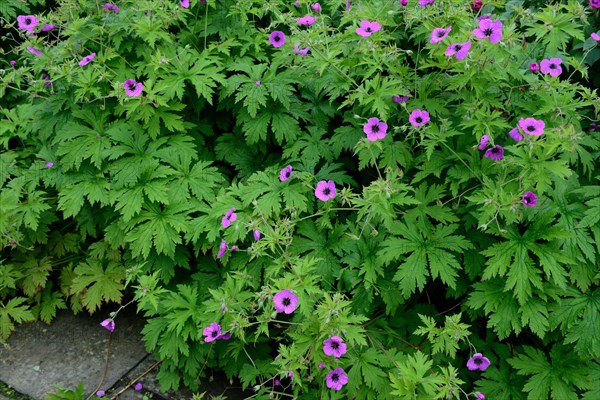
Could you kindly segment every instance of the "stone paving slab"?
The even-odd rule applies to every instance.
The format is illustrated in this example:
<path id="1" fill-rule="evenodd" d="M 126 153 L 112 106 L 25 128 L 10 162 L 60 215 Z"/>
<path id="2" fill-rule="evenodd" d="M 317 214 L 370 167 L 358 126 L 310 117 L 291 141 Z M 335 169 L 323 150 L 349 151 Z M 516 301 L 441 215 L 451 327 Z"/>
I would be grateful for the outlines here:
<path id="1" fill-rule="evenodd" d="M 55 385 L 74 389 L 80 382 L 84 383 L 88 393 L 98 386 L 104 370 L 104 362 L 109 332 L 98 324 L 109 314 L 91 316 L 82 314 L 76 316 L 68 312 L 61 312 L 50 326 L 40 322 L 20 325 L 8 340 L 8 347 L 0 346 L 0 381 L 9 385 L 19 392 L 28 395 L 37 400 L 44 400 L 47 394 L 55 391 Z M 127 310 L 122 310 L 117 320 L 117 329 L 112 334 L 109 366 L 103 387 L 111 387 L 147 356 L 140 334 L 143 324 L 142 318 L 128 318 L 126 314 Z M 122 320 L 127 320 L 127 324 L 118 324 Z"/>

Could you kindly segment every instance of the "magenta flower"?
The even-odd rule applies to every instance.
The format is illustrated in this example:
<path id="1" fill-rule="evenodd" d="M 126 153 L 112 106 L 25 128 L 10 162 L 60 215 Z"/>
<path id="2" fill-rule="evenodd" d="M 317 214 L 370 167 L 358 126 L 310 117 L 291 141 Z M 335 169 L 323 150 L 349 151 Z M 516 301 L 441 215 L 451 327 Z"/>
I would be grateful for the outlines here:
<path id="1" fill-rule="evenodd" d="M 500 160 L 503 158 L 504 150 L 500 145 L 496 145 L 486 151 L 484 155 L 484 157 L 488 158 L 495 161 Z"/>
<path id="2" fill-rule="evenodd" d="M 529 70 L 534 73 L 537 73 L 539 70 L 539 64 L 534 62 L 529 65 Z"/>
<path id="3" fill-rule="evenodd" d="M 414 110 L 413 110 L 409 117 L 409 121 L 414 127 L 418 127 L 425 124 L 430 121 L 430 117 L 428 112 L 424 110 L 416 109 Z"/>
<path id="4" fill-rule="evenodd" d="M 480 10 L 482 8 L 483 4 L 481 0 L 474 0 L 474 1 L 470 3 L 470 6 L 473 11 L 476 12 Z"/>
<path id="5" fill-rule="evenodd" d="M 518 125 L 524 133 L 532 135 L 539 136 L 544 133 L 545 123 L 541 120 L 537 120 L 533 118 L 527 118 L 525 119 L 521 118 L 518 123 Z"/>
<path id="6" fill-rule="evenodd" d="M 99 390 L 96 392 L 96 396 L 99 397 L 104 397 L 105 395 L 105 391 L 103 390 Z"/>
<path id="7" fill-rule="evenodd" d="M 597 9 L 600 8 L 600 0 L 589 0 L 589 3 L 590 7 Z"/>
<path id="8" fill-rule="evenodd" d="M 261 84 L 261 82 L 262 81 L 259 80 L 255 81 L 255 84 L 258 86 L 262 85 Z"/>
<path id="9" fill-rule="evenodd" d="M 485 395 L 480 392 L 476 392 L 475 394 L 478 400 L 485 400 Z"/>
<path id="10" fill-rule="evenodd" d="M 461 60 L 465 58 L 468 54 L 468 52 L 471 47 L 471 43 L 472 42 L 468 41 L 464 43 L 458 43 L 450 44 L 447 48 L 444 54 L 447 56 L 451 56 L 456 55 L 456 60 Z"/>
<path id="11" fill-rule="evenodd" d="M 377 139 L 381 139 L 385 138 L 388 126 L 385 122 L 381 121 L 377 118 L 373 117 L 368 119 L 367 123 L 363 126 L 363 130 L 367 137 L 368 141 L 376 141 Z"/>
<path id="12" fill-rule="evenodd" d="M 280 386 L 281 383 L 279 379 L 275 378 L 273 382 L 273 385 L 276 386 Z"/>
<path id="13" fill-rule="evenodd" d="M 484 371 L 490 366 L 490 362 L 488 358 L 484 357 L 481 353 L 477 353 L 473 355 L 473 357 L 468 360 L 467 364 L 467 368 L 470 370 L 479 370 Z"/>
<path id="14" fill-rule="evenodd" d="M 351 1 L 347 0 L 346 1 L 346 6 L 345 10 L 347 11 L 350 10 L 352 4 Z"/>
<path id="15" fill-rule="evenodd" d="M 360 35 L 360 36 L 367 37 L 376 32 L 382 29 L 379 23 L 375 22 L 371 22 L 367 20 L 363 20 L 360 24 L 360 28 L 356 28 L 356 33 Z"/>
<path id="16" fill-rule="evenodd" d="M 25 16 L 21 15 L 17 17 L 17 20 L 19 29 L 25 30 L 29 33 L 33 33 L 35 28 L 39 23 L 38 19 L 33 15 L 27 15 Z"/>
<path id="17" fill-rule="evenodd" d="M 561 66 L 562 60 L 559 58 L 553 58 L 549 60 L 545 59 L 541 61 L 540 66 L 541 72 L 544 74 L 548 74 L 553 77 L 561 74 L 562 70 Z"/>
<path id="18" fill-rule="evenodd" d="M 280 171 L 280 173 L 279 178 L 281 182 L 286 181 L 291 177 L 292 171 L 292 166 L 290 165 L 288 165 Z"/>
<path id="19" fill-rule="evenodd" d="M 411 98 L 408 96 L 392 96 L 392 100 L 395 102 L 400 104 L 405 102 L 409 100 Z"/>
<path id="20" fill-rule="evenodd" d="M 451 26 L 447 28 L 435 28 L 432 32 L 430 38 L 430 43 L 436 43 L 440 42 L 447 37 L 450 32 L 452 28 Z"/>
<path id="21" fill-rule="evenodd" d="M 297 23 L 301 25 L 305 25 L 309 26 L 311 25 L 315 22 L 317 18 L 307 15 L 303 17 L 301 17 L 296 19 Z"/>
<path id="22" fill-rule="evenodd" d="M 258 230 L 254 230 L 253 233 L 253 237 L 255 241 L 256 241 L 260 240 L 261 236 L 261 232 Z"/>
<path id="23" fill-rule="evenodd" d="M 79 63 L 80 66 L 84 66 L 90 63 L 95 57 L 96 53 L 91 53 L 90 55 L 83 57 L 83 58 Z"/>
<path id="24" fill-rule="evenodd" d="M 536 206 L 537 198 L 537 197 L 533 192 L 527 191 L 529 192 L 525 192 L 522 198 L 522 202 L 525 206 L 534 207 Z"/>
<path id="25" fill-rule="evenodd" d="M 120 11 L 119 7 L 111 3 L 107 3 L 103 5 L 103 8 L 107 11 L 112 11 L 116 13 L 117 13 Z"/>
<path id="26" fill-rule="evenodd" d="M 298 298 L 291 290 L 285 289 L 274 295 L 273 299 L 274 305 L 275 310 L 279 313 L 291 314 L 297 308 L 298 304 Z"/>
<path id="27" fill-rule="evenodd" d="M 524 139 L 524 136 L 523 136 L 518 128 L 519 127 L 516 127 L 509 131 L 509 135 L 512 139 L 516 141 L 520 141 Z"/>
<path id="28" fill-rule="evenodd" d="M 222 239 L 217 256 L 217 258 L 220 258 L 226 253 L 227 249 L 227 244 L 225 240 L 223 239 Z"/>
<path id="29" fill-rule="evenodd" d="M 209 326 L 203 329 L 203 335 L 205 336 L 204 341 L 208 343 L 209 342 L 216 341 L 221 334 L 221 326 L 215 322 L 211 322 Z"/>
<path id="30" fill-rule="evenodd" d="M 418 2 L 419 6 L 425 7 L 425 6 L 429 5 L 434 4 L 435 0 L 419 0 Z"/>
<path id="31" fill-rule="evenodd" d="M 41 29 L 42 32 L 47 32 L 52 31 L 55 27 L 56 26 L 53 22 L 53 24 L 45 24 Z"/>
<path id="32" fill-rule="evenodd" d="M 403 6 L 407 6 L 408 4 L 408 0 L 400 0 L 400 4 Z"/>
<path id="33" fill-rule="evenodd" d="M 36 56 L 40 57 L 42 56 L 42 52 L 31 46 L 29 46 L 28 45 L 27 50 Z"/>
<path id="34" fill-rule="evenodd" d="M 480 142 L 478 146 L 478 150 L 482 151 L 486 148 L 489 141 L 489 136 L 487 135 L 483 135 L 480 140 Z"/>
<path id="35" fill-rule="evenodd" d="M 11 60 L 10 63 L 11 66 L 15 67 L 16 65 L 17 64 L 15 60 Z"/>
<path id="36" fill-rule="evenodd" d="M 348 377 L 342 368 L 337 368 L 337 369 L 330 371 L 327 375 L 326 379 L 326 383 L 327 387 L 333 389 L 337 391 L 342 389 L 342 387 L 348 383 Z"/>
<path id="37" fill-rule="evenodd" d="M 221 339 L 226 341 L 231 339 L 231 336 L 230 332 L 225 332 L 217 337 L 217 340 Z"/>
<path id="38" fill-rule="evenodd" d="M 335 183 L 331 180 L 327 181 L 323 180 L 318 182 L 317 186 L 315 190 L 315 196 L 320 200 L 325 202 L 335 197 L 336 191 Z"/>
<path id="39" fill-rule="evenodd" d="M 323 347 L 323 351 L 326 355 L 330 356 L 334 356 L 335 358 L 339 358 L 348 351 L 346 349 L 347 347 L 345 343 L 344 343 L 342 338 L 338 336 L 333 336 L 328 339 L 323 341 L 324 346 Z"/>
<path id="40" fill-rule="evenodd" d="M 322 363 L 319 363 L 318 366 L 319 369 L 322 369 L 326 366 Z"/>
<path id="41" fill-rule="evenodd" d="M 132 79 L 127 79 L 123 84 L 124 89 L 125 87 L 125 92 L 127 96 L 133 97 L 137 97 L 140 96 L 143 90 L 143 84 Z"/>
<path id="42" fill-rule="evenodd" d="M 321 5 L 318 3 L 316 3 L 312 5 L 312 9 L 316 12 L 320 12 L 321 10 Z"/>
<path id="43" fill-rule="evenodd" d="M 189 7 L 189 0 L 180 0 L 180 6 L 183 8 L 188 9 Z"/>
<path id="44" fill-rule="evenodd" d="M 235 211 L 235 208 L 230 208 L 226 213 L 221 222 L 222 226 L 226 228 L 230 226 L 232 221 L 233 223 L 237 218 L 237 214 L 233 211 Z"/>
<path id="45" fill-rule="evenodd" d="M 270 34 L 269 39 L 269 41 L 272 46 L 276 48 L 282 47 L 285 43 L 286 39 L 284 33 L 280 31 L 274 31 Z"/>
<path id="46" fill-rule="evenodd" d="M 590 34 L 591 38 L 598 42 L 600 42 L 600 35 L 598 35 L 598 34 L 594 32 Z"/>
<path id="47" fill-rule="evenodd" d="M 46 162 L 45 166 L 48 168 L 52 168 L 54 165 L 54 163 L 49 161 L 50 162 Z"/>
<path id="48" fill-rule="evenodd" d="M 111 319 L 106 319 L 99 324 L 111 332 L 113 332 L 115 328 L 115 324 L 113 320 Z"/>
<path id="49" fill-rule="evenodd" d="M 134 389 L 136 391 L 140 391 L 144 388 L 143 387 L 142 383 L 139 382 L 135 384 Z"/>
<path id="50" fill-rule="evenodd" d="M 288 377 L 292 378 L 294 375 L 295 374 L 291 371 L 288 372 Z"/>
<path id="51" fill-rule="evenodd" d="M 501 21 L 497 20 L 485 19 L 479 20 L 479 27 L 473 31 L 474 36 L 481 39 L 488 38 L 491 43 L 497 43 L 501 40 L 502 36 L 502 25 Z"/>
<path id="52" fill-rule="evenodd" d="M 294 53 L 296 53 L 302 56 L 304 56 L 309 52 L 310 48 L 311 47 L 307 47 L 300 49 L 298 44 L 294 45 Z"/>

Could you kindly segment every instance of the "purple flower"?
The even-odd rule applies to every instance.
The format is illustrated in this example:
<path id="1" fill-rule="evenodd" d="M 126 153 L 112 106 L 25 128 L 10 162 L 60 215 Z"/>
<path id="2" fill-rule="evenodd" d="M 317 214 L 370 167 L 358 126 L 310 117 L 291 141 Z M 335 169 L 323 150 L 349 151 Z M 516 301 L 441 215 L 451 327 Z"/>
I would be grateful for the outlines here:
<path id="1" fill-rule="evenodd" d="M 419 0 L 418 2 L 419 6 L 425 7 L 425 6 L 433 4 L 435 0 Z"/>
<path id="2" fill-rule="evenodd" d="M 103 390 L 99 390 L 96 392 L 96 396 L 99 397 L 104 397 L 105 395 L 105 391 Z"/>
<path id="3" fill-rule="evenodd" d="M 298 304 L 298 297 L 294 293 L 287 289 L 284 289 L 274 295 L 273 299 L 274 305 L 275 310 L 279 313 L 291 314 L 297 308 Z"/>
<path id="4" fill-rule="evenodd" d="M 105 3 L 103 6 L 103 8 L 107 11 L 112 11 L 116 13 L 117 13 L 120 11 L 119 7 L 111 3 Z"/>
<path id="5" fill-rule="evenodd" d="M 57 25 L 53 24 L 45 24 L 41 29 L 42 32 L 47 32 L 52 31 L 55 27 Z"/>
<path id="6" fill-rule="evenodd" d="M 113 320 L 111 319 L 106 319 L 99 324 L 111 332 L 113 332 L 115 328 L 115 324 Z"/>
<path id="7" fill-rule="evenodd" d="M 478 400 L 485 400 L 485 395 L 480 392 L 476 392 L 475 394 Z"/>
<path id="8" fill-rule="evenodd" d="M 233 245 L 231 248 L 232 253 L 233 251 L 237 251 L 238 250 L 238 246 L 237 245 Z"/>
<path id="9" fill-rule="evenodd" d="M 217 258 L 220 258 L 226 253 L 227 249 L 227 244 L 225 240 L 223 239 L 222 239 L 217 256 Z"/>
<path id="10" fill-rule="evenodd" d="M 274 379 L 273 384 L 275 386 L 280 386 L 280 384 L 281 384 L 279 379 Z"/>
<path id="11" fill-rule="evenodd" d="M 539 64 L 535 62 L 529 65 L 529 70 L 534 73 L 537 73 L 539 70 Z"/>
<path id="12" fill-rule="evenodd" d="M 319 363 L 318 366 L 319 369 L 322 369 L 326 366 L 322 363 Z"/>
<path id="13" fill-rule="evenodd" d="M 473 11 L 476 12 L 480 10 L 482 8 L 483 4 L 481 0 L 474 0 L 474 1 L 470 3 L 470 6 Z"/>
<path id="14" fill-rule="evenodd" d="M 140 391 L 144 388 L 143 387 L 142 383 L 139 382 L 135 384 L 134 389 L 136 391 Z"/>
<path id="15" fill-rule="evenodd" d="M 484 157 L 488 158 L 495 161 L 500 160 L 503 158 L 504 150 L 500 145 L 496 145 L 486 151 L 484 155 Z"/>
<path id="16" fill-rule="evenodd" d="M 479 16 L 476 18 L 480 21 L 486 19 L 491 19 L 491 15 L 481 15 L 483 16 Z"/>
<path id="17" fill-rule="evenodd" d="M 430 38 L 430 43 L 436 43 L 440 42 L 447 37 L 450 32 L 452 28 L 451 26 L 447 28 L 435 28 L 432 32 Z"/>
<path id="18" fill-rule="evenodd" d="M 261 236 L 261 232 L 258 230 L 254 230 L 253 233 L 253 237 L 255 241 L 256 241 L 260 240 Z"/>
<path id="19" fill-rule="evenodd" d="M 315 22 L 317 18 L 307 15 L 306 16 L 297 18 L 296 20 L 298 24 L 310 26 L 311 25 Z"/>
<path id="20" fill-rule="evenodd" d="M 350 10 L 352 4 L 351 1 L 347 0 L 346 1 L 346 6 L 345 10 L 347 11 Z"/>
<path id="21" fill-rule="evenodd" d="M 468 41 L 464 43 L 454 43 L 449 45 L 446 50 L 444 54 L 447 56 L 451 56 L 456 55 L 456 59 L 458 60 L 462 60 L 463 59 L 467 56 L 468 52 L 471 47 L 471 43 L 472 42 Z"/>
<path id="22" fill-rule="evenodd" d="M 376 141 L 377 139 L 381 139 L 385 138 L 388 126 L 385 122 L 381 121 L 377 118 L 373 117 L 368 119 L 367 123 L 363 126 L 363 130 L 367 137 L 368 141 Z"/>
<path id="23" fill-rule="evenodd" d="M 189 0 L 180 0 L 180 4 L 182 8 L 188 9 L 189 7 Z"/>
<path id="24" fill-rule="evenodd" d="M 272 46 L 276 48 L 278 48 L 284 45 L 286 40 L 285 35 L 283 32 L 279 31 L 274 31 L 270 34 L 269 39 L 269 41 Z"/>
<path id="25" fill-rule="evenodd" d="M 596 123 L 597 122 L 592 122 L 590 125 L 589 132 L 594 132 L 600 129 L 600 124 Z"/>
<path id="26" fill-rule="evenodd" d="M 485 19 L 479 20 L 479 27 L 473 31 L 474 36 L 481 39 L 489 38 L 490 42 L 495 44 L 501 40 L 502 36 L 502 25 L 501 21 L 497 20 Z"/>
<path id="27" fill-rule="evenodd" d="M 392 96 L 392 100 L 395 102 L 400 104 L 405 102 L 409 100 L 411 98 L 408 96 Z"/>
<path id="28" fill-rule="evenodd" d="M 125 87 L 125 92 L 127 96 L 133 97 L 137 97 L 140 96 L 144 88 L 142 83 L 141 82 L 137 82 L 133 79 L 127 79 L 123 84 L 124 89 Z"/>
<path id="29" fill-rule="evenodd" d="M 11 66 L 15 67 L 16 65 L 17 64 L 15 60 L 11 60 L 10 63 Z"/>
<path id="30" fill-rule="evenodd" d="M 334 356 L 335 358 L 339 358 L 348 351 L 346 349 L 347 347 L 345 343 L 344 343 L 342 338 L 338 336 L 333 336 L 328 339 L 323 341 L 324 346 L 323 347 L 323 351 L 326 355 L 330 356 Z"/>
<path id="31" fill-rule="evenodd" d="M 512 139 L 516 141 L 520 141 L 523 140 L 524 137 L 519 130 L 518 127 L 516 127 L 509 131 L 509 135 Z"/>
<path id="32" fill-rule="evenodd" d="M 470 370 L 479 370 L 484 371 L 490 366 L 490 362 L 488 358 L 484 357 L 481 353 L 477 353 L 473 355 L 473 357 L 468 360 L 467 364 L 467 368 Z"/>
<path id="33" fill-rule="evenodd" d="M 217 341 L 219 339 L 224 340 L 226 341 L 231 339 L 231 334 L 229 332 L 225 332 L 217 337 Z"/>
<path id="34" fill-rule="evenodd" d="M 408 4 L 408 0 L 400 0 L 400 4 L 403 6 L 407 6 Z"/>
<path id="35" fill-rule="evenodd" d="M 230 226 L 232 221 L 233 223 L 237 218 L 237 214 L 234 212 L 236 208 L 232 208 L 227 211 L 225 215 L 222 219 L 221 223 L 224 228 L 226 228 Z"/>
<path id="36" fill-rule="evenodd" d="M 521 118 L 518 123 L 518 125 L 524 133 L 532 135 L 539 136 L 544 133 L 545 123 L 541 120 L 537 120 L 533 118 L 527 118 L 525 119 Z"/>
<path id="37" fill-rule="evenodd" d="M 254 83 L 258 86 L 262 85 L 261 84 L 261 81 L 259 80 L 258 80 Z"/>
<path id="38" fill-rule="evenodd" d="M 478 146 L 478 150 L 482 151 L 486 148 L 489 141 L 489 136 L 487 135 L 483 135 L 480 140 L 480 142 Z"/>
<path id="39" fill-rule="evenodd" d="M 348 377 L 342 368 L 337 368 L 337 369 L 330 371 L 327 375 L 326 380 L 326 386 L 337 391 L 342 389 L 342 387 L 348 383 Z"/>
<path id="40" fill-rule="evenodd" d="M 35 28 L 39 23 L 38 19 L 33 15 L 27 15 L 25 16 L 21 15 L 17 17 L 17 20 L 19 29 L 25 30 L 29 33 L 33 33 Z"/>
<path id="41" fill-rule="evenodd" d="M 294 46 L 294 53 L 296 53 L 302 56 L 306 55 L 310 49 L 310 47 L 307 47 L 300 49 L 298 44 L 297 44 L 295 45 Z"/>
<path id="42" fill-rule="evenodd" d="M 591 38 L 598 42 L 600 42 L 600 35 L 596 34 L 598 33 L 593 32 L 592 34 L 591 32 Z"/>
<path id="43" fill-rule="evenodd" d="M 327 181 L 323 180 L 318 182 L 317 186 L 315 190 L 315 196 L 320 200 L 325 202 L 335 197 L 336 191 L 335 183 L 331 180 Z"/>
<path id="44" fill-rule="evenodd" d="M 292 171 L 292 166 L 290 165 L 288 165 L 281 170 L 280 173 L 279 178 L 281 182 L 286 181 L 291 177 Z"/>
<path id="45" fill-rule="evenodd" d="M 522 202 L 525 206 L 534 207 L 536 206 L 537 198 L 537 197 L 533 192 L 527 191 L 529 192 L 525 192 L 522 198 Z"/>
<path id="46" fill-rule="evenodd" d="M 415 127 L 421 126 L 430 121 L 430 117 L 428 112 L 424 110 L 416 109 L 414 110 L 413 110 L 409 117 L 409 122 Z"/>
<path id="47" fill-rule="evenodd" d="M 549 60 L 545 59 L 541 61 L 540 66 L 541 72 L 544 74 L 548 74 L 553 77 L 561 74 L 562 73 L 562 69 L 560 65 L 561 65 L 562 61 L 560 58 L 553 58 Z"/>
<path id="48" fill-rule="evenodd" d="M 595 8 L 600 8 L 600 0 L 589 0 L 589 3 L 590 7 Z"/>
<path id="49" fill-rule="evenodd" d="M 80 66 L 84 66 L 90 63 L 95 57 L 96 53 L 91 53 L 90 55 L 83 57 L 81 61 L 79 63 Z"/>
<path id="50" fill-rule="evenodd" d="M 47 73 L 43 73 L 42 75 L 42 79 L 45 81 L 44 84 L 45 87 L 49 87 L 52 86 L 52 83 L 50 75 Z"/>
<path id="51" fill-rule="evenodd" d="M 320 12 L 321 10 L 321 5 L 318 3 L 316 3 L 312 5 L 312 9 L 316 12 Z"/>
<path id="52" fill-rule="evenodd" d="M 292 378 L 294 375 L 295 374 L 291 371 L 288 372 L 288 377 Z"/>
<path id="53" fill-rule="evenodd" d="M 356 28 L 356 33 L 360 35 L 361 36 L 366 37 L 371 36 L 371 34 L 381 30 L 381 27 L 379 23 L 375 22 L 371 22 L 367 20 L 363 20 L 360 24 L 360 28 Z"/>
<path id="54" fill-rule="evenodd" d="M 36 56 L 40 57 L 42 56 L 42 52 L 31 46 L 29 46 L 28 45 L 27 50 Z"/>
<path id="55" fill-rule="evenodd" d="M 221 326 L 215 322 L 211 322 L 209 326 L 203 329 L 203 335 L 205 336 L 204 341 L 208 343 L 209 342 L 216 341 L 221 334 Z"/>
<path id="56" fill-rule="evenodd" d="M 46 162 L 45 166 L 48 168 L 52 168 L 54 165 L 54 163 L 49 161 L 50 162 Z"/>

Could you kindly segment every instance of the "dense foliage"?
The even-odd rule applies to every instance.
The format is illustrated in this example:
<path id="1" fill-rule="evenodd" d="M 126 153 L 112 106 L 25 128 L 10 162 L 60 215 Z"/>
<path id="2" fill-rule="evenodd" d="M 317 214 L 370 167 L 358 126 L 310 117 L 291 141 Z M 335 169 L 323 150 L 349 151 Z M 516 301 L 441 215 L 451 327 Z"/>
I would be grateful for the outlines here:
<path id="1" fill-rule="evenodd" d="M 132 298 L 148 320 L 143 332 L 147 348 L 162 360 L 159 376 L 164 390 L 185 385 L 194 389 L 216 369 L 238 378 L 260 398 L 453 399 L 600 399 L 600 167 L 599 98 L 587 71 L 600 63 L 599 1 L 362 1 L 328 0 L 318 4 L 277 0 L 122 0 L 110 5 L 96 0 L 62 0 L 52 4 L 11 0 L 0 6 L 3 19 L 0 142 L 0 339 L 6 340 L 17 324 L 37 318 L 49 323 L 60 308 L 89 312 Z M 119 329 L 119 316 L 112 314 L 109 327 Z"/>

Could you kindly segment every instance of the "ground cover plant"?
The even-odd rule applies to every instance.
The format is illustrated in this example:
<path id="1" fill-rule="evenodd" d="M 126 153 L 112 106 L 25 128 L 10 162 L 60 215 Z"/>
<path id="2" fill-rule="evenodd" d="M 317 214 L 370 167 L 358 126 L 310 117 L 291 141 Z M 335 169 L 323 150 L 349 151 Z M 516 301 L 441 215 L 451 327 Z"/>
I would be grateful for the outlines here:
<path id="1" fill-rule="evenodd" d="M 385 399 L 596 399 L 600 397 L 600 271 L 600 152 L 598 78 L 600 51 L 600 2 L 378 0 L 364 1 L 154 0 L 23 2 L 12 0 L 0 7 L 3 18 L 0 147 L 0 338 L 6 340 L 17 324 L 35 319 L 50 322 L 58 309 L 95 313 L 102 306 L 132 303 L 148 320 L 143 332 L 147 348 L 162 360 L 159 376 L 164 390 L 185 385 L 194 390 L 217 369 L 255 391 L 256 398 Z M 120 329 L 119 312 L 108 315 L 103 328 Z"/>

